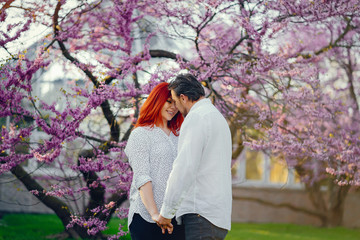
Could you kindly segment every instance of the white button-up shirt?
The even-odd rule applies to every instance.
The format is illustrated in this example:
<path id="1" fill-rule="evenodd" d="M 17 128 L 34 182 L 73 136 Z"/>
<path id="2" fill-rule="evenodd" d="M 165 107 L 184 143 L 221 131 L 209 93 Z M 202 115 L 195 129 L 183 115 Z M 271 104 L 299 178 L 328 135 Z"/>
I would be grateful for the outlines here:
<path id="1" fill-rule="evenodd" d="M 147 127 L 138 127 L 133 130 L 130 135 L 125 150 L 125 152 L 129 160 L 130 165 L 133 170 L 133 177 L 129 196 L 130 205 L 128 217 L 128 226 L 130 226 L 134 214 L 137 213 L 145 220 L 149 222 L 154 223 L 150 215 L 146 209 L 141 199 L 140 195 L 139 188 L 151 180 L 153 189 L 154 199 L 158 209 L 160 209 L 162 205 L 168 177 L 172 168 L 173 162 L 176 156 L 177 152 L 178 137 L 171 132 L 169 136 L 159 127 L 154 126 L 153 128 Z"/>
<path id="2" fill-rule="evenodd" d="M 230 230 L 231 226 L 232 194 L 231 169 L 231 164 L 232 148 L 230 131 L 227 122 L 220 112 L 215 108 L 209 99 L 202 99 L 194 104 L 187 115 L 181 127 L 178 146 L 178 154 L 174 162 L 167 185 L 163 205 L 160 212 L 163 217 L 171 219 L 175 214 L 179 222 L 181 216 L 188 213 L 194 213 L 199 214 L 218 227 L 225 229 Z"/>

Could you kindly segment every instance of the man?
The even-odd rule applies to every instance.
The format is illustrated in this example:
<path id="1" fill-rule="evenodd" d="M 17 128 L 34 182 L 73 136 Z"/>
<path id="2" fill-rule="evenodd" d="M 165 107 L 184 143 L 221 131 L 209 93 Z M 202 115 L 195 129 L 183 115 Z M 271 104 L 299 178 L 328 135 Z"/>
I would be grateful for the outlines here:
<path id="1" fill-rule="evenodd" d="M 171 233 L 172 229 L 171 220 L 176 214 L 177 220 L 182 222 L 185 227 L 186 240 L 207 239 L 224 239 L 231 226 L 232 192 L 231 179 L 231 161 L 232 147 L 230 131 L 227 122 L 220 112 L 215 108 L 209 99 L 205 98 L 205 92 L 200 82 L 190 74 L 182 74 L 169 84 L 169 88 L 176 106 L 185 118 L 181 128 L 178 146 L 178 153 L 168 180 L 163 204 L 159 216 L 156 220 L 158 225 L 162 227 L 164 233 L 166 229 Z"/>

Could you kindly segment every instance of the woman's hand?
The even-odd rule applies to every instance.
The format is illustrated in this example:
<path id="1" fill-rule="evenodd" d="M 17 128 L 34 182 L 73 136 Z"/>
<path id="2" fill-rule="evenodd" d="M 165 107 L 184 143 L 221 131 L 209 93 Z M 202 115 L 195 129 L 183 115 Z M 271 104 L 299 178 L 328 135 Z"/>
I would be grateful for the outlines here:
<path id="1" fill-rule="evenodd" d="M 151 216 L 152 220 L 156 222 L 157 223 L 159 217 L 159 213 L 157 212 L 158 213 L 151 214 Z"/>

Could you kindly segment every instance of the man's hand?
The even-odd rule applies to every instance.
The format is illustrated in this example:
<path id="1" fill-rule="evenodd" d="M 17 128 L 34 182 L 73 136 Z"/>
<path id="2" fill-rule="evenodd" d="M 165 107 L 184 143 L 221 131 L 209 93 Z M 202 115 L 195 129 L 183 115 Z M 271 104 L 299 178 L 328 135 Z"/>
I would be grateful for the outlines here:
<path id="1" fill-rule="evenodd" d="M 158 217 L 154 216 L 153 219 L 162 230 L 162 233 L 165 234 L 166 229 L 170 235 L 171 233 L 172 235 L 173 230 L 173 226 L 171 222 L 171 219 L 169 219 L 165 218 L 160 215 L 156 216 Z"/>

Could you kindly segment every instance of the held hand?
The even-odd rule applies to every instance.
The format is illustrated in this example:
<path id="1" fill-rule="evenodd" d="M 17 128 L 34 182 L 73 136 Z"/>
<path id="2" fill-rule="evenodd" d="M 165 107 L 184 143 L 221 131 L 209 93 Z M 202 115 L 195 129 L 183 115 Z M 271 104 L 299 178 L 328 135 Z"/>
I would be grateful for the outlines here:
<path id="1" fill-rule="evenodd" d="M 171 222 L 171 219 L 164 218 L 163 216 L 159 215 L 158 214 L 157 220 L 153 219 L 162 230 L 162 233 L 165 234 L 166 229 L 170 235 L 171 233 L 172 235 L 173 230 L 173 226 Z"/>
<path id="2" fill-rule="evenodd" d="M 151 216 L 153 221 L 155 221 L 158 226 L 162 229 L 162 233 L 164 234 L 166 229 L 164 228 L 158 223 L 159 219 L 159 213 L 155 213 L 157 214 L 152 214 Z"/>

